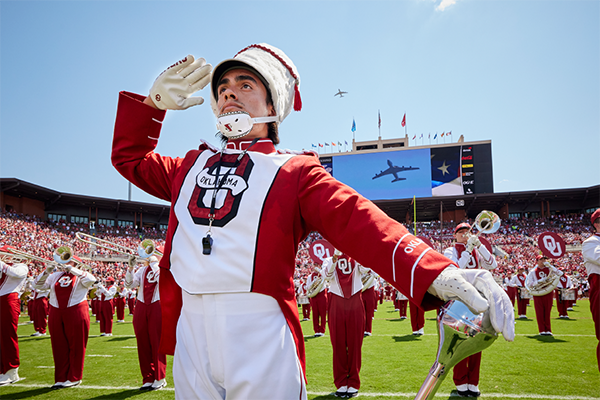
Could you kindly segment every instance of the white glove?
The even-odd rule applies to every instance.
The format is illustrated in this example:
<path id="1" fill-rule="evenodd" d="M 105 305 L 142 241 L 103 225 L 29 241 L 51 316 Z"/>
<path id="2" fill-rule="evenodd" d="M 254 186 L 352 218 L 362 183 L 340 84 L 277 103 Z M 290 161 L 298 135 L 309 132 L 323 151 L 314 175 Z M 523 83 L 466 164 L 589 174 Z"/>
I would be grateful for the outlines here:
<path id="1" fill-rule="evenodd" d="M 475 313 L 482 313 L 489 308 L 491 324 L 497 332 L 502 332 L 506 341 L 513 341 L 515 336 L 514 325 L 514 309 L 508 295 L 494 280 L 490 272 L 486 270 L 472 269 L 459 269 L 453 266 L 447 268 L 441 272 L 429 288 L 428 292 L 445 301 L 452 300 L 460 300 Z"/>
<path id="2" fill-rule="evenodd" d="M 205 100 L 201 97 L 191 97 L 192 94 L 204 88 L 210 81 L 212 66 L 202 58 L 195 60 L 192 55 L 188 55 L 187 57 L 168 68 L 156 79 L 150 91 L 150 96 L 155 105 L 162 110 L 168 109 L 181 110 L 194 106 L 202 104 Z"/>
<path id="3" fill-rule="evenodd" d="M 69 273 L 70 273 L 73 267 L 69 264 L 65 264 L 63 267 L 66 272 Z"/>
<path id="4" fill-rule="evenodd" d="M 477 236 L 472 236 L 468 239 L 466 247 L 466 251 L 470 253 L 472 252 L 474 248 L 477 248 L 481 246 L 481 243 Z"/>
<path id="5" fill-rule="evenodd" d="M 128 261 L 128 269 L 131 271 L 133 271 L 133 269 L 137 263 L 137 259 L 135 256 L 131 255 L 130 254 Z"/>

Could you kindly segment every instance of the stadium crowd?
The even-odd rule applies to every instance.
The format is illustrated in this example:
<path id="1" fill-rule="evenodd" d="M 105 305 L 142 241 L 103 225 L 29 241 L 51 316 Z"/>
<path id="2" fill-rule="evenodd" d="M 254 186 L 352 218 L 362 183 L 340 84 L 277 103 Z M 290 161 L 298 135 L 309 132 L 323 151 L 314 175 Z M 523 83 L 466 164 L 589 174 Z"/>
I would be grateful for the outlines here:
<path id="1" fill-rule="evenodd" d="M 95 275 L 103 280 L 111 276 L 118 282 L 124 280 L 126 265 L 118 254 L 99 247 L 93 248 L 75 237 L 75 232 L 83 232 L 135 250 L 142 239 L 148 238 L 154 240 L 158 246 L 163 246 L 166 232 L 155 228 L 146 228 L 138 229 L 132 226 L 106 226 L 98 224 L 92 229 L 85 223 L 45 220 L 35 216 L 3 211 L 0 215 L 0 246 L 8 245 L 42 258 L 51 260 L 54 249 L 64 245 L 68 246 L 88 264 Z M 492 272 L 501 282 L 512 275 L 520 267 L 531 268 L 539 251 L 537 244 L 537 237 L 544 232 L 553 232 L 559 234 L 567 244 L 577 251 L 567 252 L 563 257 L 553 260 L 554 266 L 563 268 L 565 273 L 583 284 L 587 277 L 581 253 L 578 247 L 592 232 L 588 214 L 570 214 L 568 215 L 553 215 L 548 218 L 525 218 L 504 220 L 498 232 L 484 236 L 496 249 L 498 268 Z M 439 221 L 416 223 L 417 235 L 428 238 L 436 249 L 446 248 L 452 241 L 452 236 L 455 223 L 451 221 L 444 221 L 441 231 Z M 296 258 L 296 270 L 295 279 L 305 279 L 311 272 L 312 265 L 308 250 L 311 243 L 322 238 L 318 232 L 312 232 L 299 246 Z M 35 276 L 41 272 L 44 266 L 38 262 L 29 271 L 30 276 Z M 113 257 L 115 261 L 107 261 Z M 472 219 L 465 222 L 473 223 Z"/>

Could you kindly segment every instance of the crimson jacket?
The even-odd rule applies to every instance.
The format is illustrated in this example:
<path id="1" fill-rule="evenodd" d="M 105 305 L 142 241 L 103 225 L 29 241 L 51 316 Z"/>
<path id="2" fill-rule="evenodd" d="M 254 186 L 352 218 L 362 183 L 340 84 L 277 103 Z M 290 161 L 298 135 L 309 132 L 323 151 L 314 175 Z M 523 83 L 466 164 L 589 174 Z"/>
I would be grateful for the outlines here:
<path id="1" fill-rule="evenodd" d="M 408 296 L 410 300 L 427 310 L 440 305 L 441 301 L 425 292 L 437 275 L 452 262 L 409 233 L 403 225 L 391 219 L 371 202 L 327 173 L 314 153 L 299 153 L 277 150 L 269 139 L 260 140 L 239 160 L 235 161 L 250 142 L 242 139 L 229 143 L 220 161 L 219 150 L 205 143 L 182 158 L 164 157 L 154 152 L 166 111 L 157 110 L 142 103 L 144 96 L 121 91 L 119 99 L 112 149 L 112 163 L 125 178 L 146 192 L 171 203 L 170 216 L 161 273 L 160 292 L 163 321 L 161 351 L 170 354 L 174 353 L 176 324 L 182 306 L 181 289 L 193 294 L 239 292 L 254 292 L 272 296 L 279 304 L 296 341 L 298 355 L 304 369 L 305 364 L 303 335 L 298 318 L 293 279 L 298 244 L 312 231 L 317 231 L 337 248 L 373 270 Z M 208 218 L 219 162 L 221 166 L 219 176 L 232 169 L 216 198 L 216 213 L 212 228 L 213 248 L 211 255 L 203 255 L 201 241 L 208 229 Z"/>

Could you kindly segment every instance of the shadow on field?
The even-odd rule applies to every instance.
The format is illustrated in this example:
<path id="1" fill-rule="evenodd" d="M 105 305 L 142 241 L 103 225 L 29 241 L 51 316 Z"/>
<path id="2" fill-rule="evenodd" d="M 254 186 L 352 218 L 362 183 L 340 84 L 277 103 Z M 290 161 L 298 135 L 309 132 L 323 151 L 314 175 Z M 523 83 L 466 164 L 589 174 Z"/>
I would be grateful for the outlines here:
<path id="1" fill-rule="evenodd" d="M 577 320 L 577 319 L 570 317 L 568 319 L 564 318 L 555 318 L 555 320 L 570 322 L 576 322 Z"/>
<path id="2" fill-rule="evenodd" d="M 141 391 L 138 389 L 130 389 L 128 390 L 124 390 L 124 391 L 107 394 L 94 397 L 90 397 L 89 400 L 111 399 L 126 399 L 139 395 L 147 393 L 150 393 L 147 391 Z"/>
<path id="3" fill-rule="evenodd" d="M 5 395 L 4 395 L 0 396 L 0 398 L 5 399 L 23 399 L 32 397 L 37 396 L 43 397 L 43 395 L 52 391 L 54 391 L 49 387 L 45 387 L 47 388 L 37 388 L 21 392 L 9 394 L 11 395 L 6 395 L 11 397 L 5 397 Z"/>
<path id="4" fill-rule="evenodd" d="M 338 399 L 334 394 L 334 392 L 331 393 L 327 395 L 322 395 L 314 397 L 313 400 L 319 400 L 334 399 Z"/>
<path id="5" fill-rule="evenodd" d="M 534 336 L 524 336 L 529 339 L 533 339 L 537 340 L 541 342 L 556 343 L 564 343 L 568 342 L 566 340 L 558 339 L 553 336 L 552 336 L 532 335 Z"/>
<path id="6" fill-rule="evenodd" d="M 394 318 L 396 319 L 386 319 L 386 321 L 393 322 L 399 322 L 406 321 L 409 319 Z"/>
<path id="7" fill-rule="evenodd" d="M 409 334 L 411 335 L 399 336 L 395 336 L 391 337 L 393 338 L 395 342 L 403 342 L 420 341 L 420 337 L 419 335 L 415 335 Z"/>
<path id="8" fill-rule="evenodd" d="M 111 342 L 115 341 L 119 341 L 134 340 L 137 338 L 133 337 L 112 337 L 107 341 Z"/>

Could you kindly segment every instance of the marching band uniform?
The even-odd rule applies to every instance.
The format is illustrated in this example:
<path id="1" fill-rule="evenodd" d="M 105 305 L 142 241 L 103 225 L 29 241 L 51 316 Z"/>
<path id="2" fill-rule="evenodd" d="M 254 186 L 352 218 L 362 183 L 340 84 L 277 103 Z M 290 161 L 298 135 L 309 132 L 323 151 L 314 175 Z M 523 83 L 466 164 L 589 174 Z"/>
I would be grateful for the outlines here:
<path id="1" fill-rule="evenodd" d="M 171 203 L 169 225 L 161 267 L 161 304 L 164 318 L 161 349 L 168 354 L 175 354 L 173 371 L 177 398 L 218 397 L 246 398 L 253 397 L 306 398 L 304 339 L 299 320 L 293 285 L 294 261 L 299 243 L 312 231 L 318 231 L 336 247 L 351 250 L 356 260 L 377 265 L 376 272 L 426 309 L 438 307 L 442 301 L 427 292 L 433 282 L 451 263 L 410 234 L 404 226 L 386 216 L 377 206 L 331 176 L 322 166 L 315 154 L 277 151 L 271 140 L 229 139 L 223 152 L 204 141 L 198 150 L 190 150 L 184 158 L 165 157 L 154 152 L 166 112 L 144 104 L 146 96 L 121 91 L 113 138 L 112 163 L 123 176 L 146 192 Z M 252 53 L 258 60 L 269 59 L 271 63 L 261 71 L 276 71 L 283 77 L 290 76 L 291 61 L 279 50 L 266 45 L 270 52 L 251 46 L 236 56 L 236 61 Z M 282 107 L 291 106 L 295 85 L 281 78 L 269 90 L 280 95 Z M 222 361 L 227 383 L 217 377 L 215 358 Z M 240 314 L 239 302 L 245 302 L 253 312 Z M 225 174 L 230 171 L 227 181 L 214 178 Z M 273 377 L 268 385 L 258 383 L 267 377 Z M 207 226 L 212 223 L 212 235 L 207 237 Z M 247 353 L 248 347 L 256 351 L 255 356 Z M 225 355 L 225 349 L 245 349 L 241 351 L 229 351 Z M 216 190 L 214 184 L 228 184 Z M 209 218 L 211 207 L 216 213 Z M 272 53 L 283 54 L 278 59 Z M 212 207 L 213 192 L 216 206 Z"/>
<path id="2" fill-rule="evenodd" d="M 360 384 L 361 352 L 365 328 L 365 312 L 362 300 L 362 283 L 361 279 L 362 271 L 366 273 L 367 269 L 363 267 L 345 254 L 340 254 L 336 260 L 329 258 L 324 261 L 323 267 L 326 272 L 326 276 L 330 284 L 330 295 L 328 321 L 330 335 L 333 351 L 333 367 L 334 383 L 337 389 L 336 396 L 341 397 L 357 397 Z"/>
<path id="3" fill-rule="evenodd" d="M 128 269 L 125 278 L 125 286 L 129 289 L 138 288 L 138 296 L 133 319 L 133 324 L 137 342 L 138 356 L 143 382 L 142 390 L 155 390 L 166 386 L 166 355 L 159 350 L 162 320 L 161 305 L 159 289 L 160 270 L 156 256 L 150 256 L 149 265 L 142 266 L 134 272 Z"/>
<path id="4" fill-rule="evenodd" d="M 409 307 L 411 323 L 411 326 L 413 333 L 411 334 L 421 336 L 419 335 L 424 335 L 424 326 L 425 320 L 424 315 L 424 311 L 415 304 L 413 302 L 409 302 Z"/>
<path id="5" fill-rule="evenodd" d="M 582 253 L 588 277 L 589 291 L 590 308 L 595 326 L 595 330 L 596 338 L 600 341 L 600 208 L 591 215 L 591 222 L 594 227 L 595 233 L 584 241 L 582 245 Z M 600 342 L 597 346 L 596 352 L 599 371 L 600 369 Z"/>
<path id="6" fill-rule="evenodd" d="M 468 223 L 461 223 L 454 229 L 454 235 L 457 240 L 454 246 L 446 249 L 444 255 L 457 263 L 461 269 L 483 269 L 492 270 L 497 267 L 497 261 L 485 246 L 480 243 L 477 237 L 472 236 L 467 240 L 465 235 L 461 231 L 466 230 L 470 231 L 471 227 Z M 479 396 L 480 392 L 478 386 L 480 375 L 480 366 L 482 353 L 479 352 L 464 359 L 453 368 L 453 379 L 460 396 Z"/>
<path id="7" fill-rule="evenodd" d="M 13 383 L 19 380 L 18 369 L 20 364 L 18 338 L 17 332 L 18 320 L 20 313 L 20 293 L 26 281 L 29 268 L 25 263 L 17 263 L 10 265 L 0 260 L 0 386 L 3 385 Z"/>
<path id="8" fill-rule="evenodd" d="M 559 282 L 555 290 L 557 302 L 557 309 L 559 314 L 559 318 L 564 318 L 568 319 L 568 313 L 567 309 L 569 304 L 569 300 L 562 300 L 562 291 L 568 289 L 572 289 L 572 282 L 570 277 L 563 273 L 559 280 Z"/>
<path id="9" fill-rule="evenodd" d="M 541 296 L 533 296 L 538 328 L 540 335 L 552 336 L 551 323 L 551 311 L 553 306 L 554 296 L 554 291 Z M 535 284 L 540 280 L 546 278 L 550 273 L 550 268 L 547 266 L 540 266 L 540 261 L 548 257 L 541 255 L 537 255 L 536 258 L 538 265 L 530 271 L 527 279 L 531 282 L 531 286 Z M 558 275 L 562 275 L 562 272 L 557 270 Z"/>
<path id="10" fill-rule="evenodd" d="M 300 304 L 302 308 L 303 321 L 309 321 L 310 319 L 311 307 L 309 299 L 307 296 L 307 286 L 306 281 L 301 280 L 297 289 L 297 298 L 298 304 Z"/>
<path id="11" fill-rule="evenodd" d="M 396 291 L 396 301 L 400 319 L 406 319 L 407 317 L 408 298 L 399 291 Z"/>
<path id="12" fill-rule="evenodd" d="M 523 272 L 525 268 L 519 268 L 519 272 L 512 277 L 510 283 L 516 290 L 517 312 L 520 318 L 527 318 L 527 305 L 530 299 L 522 298 L 522 291 L 526 290 L 525 287 L 526 274 Z"/>
<path id="13" fill-rule="evenodd" d="M 43 290 L 39 290 L 34 288 L 32 289 L 33 297 L 32 307 L 33 309 L 33 322 L 35 333 L 31 336 L 38 336 L 46 334 L 47 322 L 47 318 L 49 311 L 48 295 L 51 291 L 49 289 Z"/>
<path id="14" fill-rule="evenodd" d="M 96 294 L 100 296 L 99 306 L 100 322 L 100 328 L 101 336 L 112 336 L 114 305 L 113 299 L 117 291 L 117 289 L 114 283 L 114 278 L 110 277 L 106 280 L 107 287 L 99 283 Z"/>
<path id="15" fill-rule="evenodd" d="M 326 289 L 326 285 L 322 285 L 320 292 L 310 298 L 311 307 L 313 314 L 313 327 L 316 337 L 323 336 L 325 332 L 327 319 L 327 313 L 328 297 Z M 308 276 L 306 285 L 310 288 L 314 281 L 324 279 L 323 272 L 320 268 L 318 271 L 314 271 Z"/>
<path id="16" fill-rule="evenodd" d="M 80 384 L 83 376 L 84 362 L 89 333 L 90 322 L 87 298 L 88 289 L 97 280 L 94 276 L 69 264 L 67 270 L 51 273 L 52 267 L 48 267 L 35 281 L 35 287 L 39 290 L 50 290 L 50 305 L 49 326 L 52 350 L 55 367 L 55 383 L 51 388 L 56 389 L 74 386 Z"/>
<path id="17" fill-rule="evenodd" d="M 136 302 L 136 298 L 137 294 L 135 290 L 133 289 L 128 289 L 127 292 L 127 303 L 129 310 L 129 315 L 134 315 L 134 313 Z"/>
<path id="18" fill-rule="evenodd" d="M 505 279 L 506 290 L 509 297 L 514 307 L 515 303 L 515 302 L 518 296 L 518 289 L 515 281 L 517 274 L 516 272 L 510 279 L 506 278 Z"/>
<path id="19" fill-rule="evenodd" d="M 362 292 L 362 298 L 365 311 L 365 329 L 364 336 L 372 336 L 372 322 L 373 322 L 375 307 L 376 309 L 375 285 L 377 278 L 374 278 L 367 287 L 363 287 Z M 366 274 L 372 274 L 376 275 L 374 272 L 367 268 L 365 268 Z"/>
<path id="20" fill-rule="evenodd" d="M 126 293 L 124 287 L 119 287 L 113 299 L 114 305 L 116 310 L 117 318 L 117 322 L 124 322 L 125 315 Z"/>

